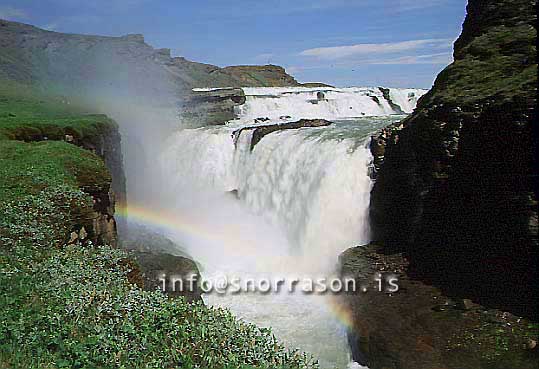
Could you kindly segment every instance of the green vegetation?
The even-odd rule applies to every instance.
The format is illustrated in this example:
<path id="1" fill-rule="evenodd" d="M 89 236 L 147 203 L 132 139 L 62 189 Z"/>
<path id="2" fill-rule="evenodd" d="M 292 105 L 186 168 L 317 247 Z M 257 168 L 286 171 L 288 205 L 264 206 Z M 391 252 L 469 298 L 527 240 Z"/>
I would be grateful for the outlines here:
<path id="1" fill-rule="evenodd" d="M 68 134 L 84 139 L 97 134 L 112 121 L 104 117 L 80 115 L 75 108 L 58 103 L 58 98 L 45 98 L 20 85 L 1 83 L 0 103 L 0 312 L 0 368 L 248 368 L 300 368 L 317 367 L 316 362 L 306 355 L 296 351 L 289 351 L 276 341 L 270 330 L 262 329 L 238 320 L 227 310 L 209 308 L 200 303 L 187 303 L 182 299 L 170 299 L 159 292 L 147 292 L 130 282 L 129 273 L 133 264 L 128 253 L 105 245 L 77 244 L 66 245 L 70 232 L 78 228 L 94 206 L 91 194 L 108 191 L 111 179 L 101 159 L 91 152 L 61 140 Z M 35 142 L 14 141 L 9 138 L 16 138 Z"/>
<path id="2" fill-rule="evenodd" d="M 4 204 L 1 211 L 5 214 L 0 223 L 2 246 L 0 250 L 0 287 L 1 291 L 0 308 L 3 313 L 0 319 L 0 366 L 25 368 L 60 367 L 74 368 L 129 367 L 135 368 L 152 367 L 239 367 L 245 363 L 262 367 L 275 367 L 280 366 L 301 367 L 310 360 L 300 353 L 286 351 L 268 331 L 236 320 L 227 310 L 208 308 L 201 304 L 188 304 L 181 300 L 168 299 L 159 292 L 145 292 L 129 282 L 127 276 L 130 271 L 126 252 L 105 246 L 97 247 L 77 245 L 63 246 L 63 239 L 71 224 L 74 209 L 91 206 L 91 198 L 70 186 L 59 186 L 41 191 L 38 195 L 29 195 L 22 201 Z"/>
<path id="3" fill-rule="evenodd" d="M 0 139 L 13 139 L 27 141 L 41 140 L 45 138 L 51 140 L 63 140 L 66 135 L 71 135 L 75 141 L 96 137 L 101 132 L 108 127 L 115 125 L 114 121 L 103 115 L 88 114 L 82 106 L 75 101 L 71 101 L 65 97 L 57 96 L 52 96 L 25 85 L 10 81 L 0 80 Z"/>
<path id="4" fill-rule="evenodd" d="M 31 143 L 4 140 L 0 142 L 0 202 L 3 203 L 19 199 L 32 194 L 37 194 L 46 188 L 67 185 L 79 188 L 88 193 L 107 192 L 110 185 L 111 178 L 102 160 L 94 154 L 67 143 L 58 141 L 46 141 Z"/>
<path id="5" fill-rule="evenodd" d="M 481 317 L 473 321 L 475 322 L 464 329 L 460 330 L 453 336 L 449 337 L 448 342 L 448 349 L 461 352 L 469 351 L 479 353 L 482 367 L 490 369 L 523 368 L 528 368 L 531 362 L 536 362 L 537 354 L 526 347 L 530 341 L 537 342 L 537 337 L 539 325 L 521 320 L 509 322 L 505 322 L 502 318 L 497 321 L 487 318 Z"/>

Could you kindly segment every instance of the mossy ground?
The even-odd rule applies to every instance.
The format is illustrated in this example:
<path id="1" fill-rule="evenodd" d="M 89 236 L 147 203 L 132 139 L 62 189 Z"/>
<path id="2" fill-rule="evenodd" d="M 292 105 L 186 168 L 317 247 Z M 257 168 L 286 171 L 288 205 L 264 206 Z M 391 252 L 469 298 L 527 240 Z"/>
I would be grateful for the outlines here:
<path id="1" fill-rule="evenodd" d="M 113 122 L 104 116 L 84 115 L 81 109 L 67 104 L 62 97 L 48 97 L 22 85 L 0 81 L 0 312 L 0 368 L 256 368 L 295 368 L 316 367 L 316 363 L 304 354 L 285 349 L 270 332 L 238 320 L 227 310 L 209 308 L 199 303 L 189 304 L 180 299 L 170 299 L 159 292 L 143 291 L 128 278 L 132 265 L 129 253 L 104 245 L 80 244 L 66 245 L 70 232 L 80 225 L 81 215 L 94 209 L 91 194 L 108 190 L 111 179 L 102 160 L 91 152 L 63 140 L 67 133 L 81 140 L 99 134 Z"/>
<path id="2" fill-rule="evenodd" d="M 28 195 L 37 194 L 47 187 L 54 187 L 62 185 L 69 185 L 89 193 L 93 193 L 103 191 L 107 192 L 110 185 L 111 178 L 102 160 L 94 154 L 67 143 L 58 141 L 45 141 L 32 143 L 4 140 L 0 142 L 0 202 L 2 203 L 22 198 Z"/>
<path id="3" fill-rule="evenodd" d="M 533 13 L 526 13 L 530 3 L 518 0 L 518 3 L 500 2 L 497 6 L 520 20 L 503 24 L 499 24 L 490 19 L 493 25 L 484 25 L 482 34 L 478 35 L 468 42 L 458 42 L 455 46 L 455 61 L 443 70 L 438 76 L 433 88 L 424 98 L 420 107 L 442 102 L 448 104 L 472 108 L 473 104 L 482 103 L 486 98 L 502 104 L 524 96 L 529 99 L 536 95 L 537 87 L 537 50 L 536 46 L 537 32 Z M 523 3 L 525 11 L 519 8 Z"/>

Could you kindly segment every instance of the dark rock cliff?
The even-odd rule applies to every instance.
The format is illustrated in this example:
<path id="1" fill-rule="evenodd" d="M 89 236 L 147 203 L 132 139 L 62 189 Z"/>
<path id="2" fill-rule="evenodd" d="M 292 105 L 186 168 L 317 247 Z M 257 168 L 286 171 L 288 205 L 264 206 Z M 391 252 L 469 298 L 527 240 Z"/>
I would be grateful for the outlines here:
<path id="1" fill-rule="evenodd" d="M 404 251 L 409 255 L 412 273 L 441 287 L 448 293 L 471 298 L 482 303 L 532 317 L 537 317 L 537 305 L 533 287 L 537 285 L 537 166 L 533 154 L 534 140 L 533 131 L 537 132 L 537 85 L 536 22 L 535 1 L 525 0 L 508 1 L 470 0 L 462 32 L 454 46 L 454 62 L 439 74 L 432 89 L 420 100 L 414 113 L 402 122 L 403 130 L 394 130 L 385 149 L 385 160 L 379 171 L 371 200 L 371 215 L 376 239 L 382 241 L 388 251 Z"/>
<path id="2" fill-rule="evenodd" d="M 77 139 L 70 135 L 65 136 L 66 141 L 90 151 L 99 156 L 104 161 L 108 174 L 96 174 L 106 178 L 106 185 L 87 190 L 94 200 L 94 205 L 92 211 L 85 215 L 85 219 L 80 225 L 85 228 L 71 234 L 71 242 L 87 239 L 96 244 L 107 244 L 113 246 L 118 246 L 118 230 L 126 229 L 123 220 L 117 221 L 114 217 L 116 207 L 124 207 L 126 203 L 126 183 L 121 148 L 121 137 L 116 123 L 107 119 L 108 124 L 103 124 L 97 134 Z"/>
<path id="3" fill-rule="evenodd" d="M 98 233 L 109 233 L 109 238 L 114 239 L 114 245 L 117 245 L 118 233 L 126 230 L 126 225 L 123 219 L 114 219 L 115 208 L 124 208 L 126 205 L 126 178 L 123 165 L 123 160 L 121 142 L 121 136 L 117 124 L 108 124 L 98 136 L 85 140 L 79 144 L 84 148 L 92 151 L 102 158 L 111 176 L 111 182 L 110 191 L 101 202 L 102 206 L 97 208 L 97 221 L 94 228 L 96 228 Z M 114 226 L 110 223 L 114 223 Z"/>

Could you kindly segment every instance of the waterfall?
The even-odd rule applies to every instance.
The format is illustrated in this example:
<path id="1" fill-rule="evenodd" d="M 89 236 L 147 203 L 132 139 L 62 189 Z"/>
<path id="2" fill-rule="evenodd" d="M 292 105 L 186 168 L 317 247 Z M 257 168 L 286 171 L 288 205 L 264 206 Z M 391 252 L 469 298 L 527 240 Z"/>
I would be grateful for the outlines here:
<path id="1" fill-rule="evenodd" d="M 162 182 L 158 184 L 161 207 L 177 215 L 179 228 L 169 231 L 169 236 L 187 248 L 188 252 L 202 265 L 202 275 L 210 276 L 225 272 L 244 277 L 276 276 L 285 277 L 304 275 L 312 277 L 330 276 L 340 253 L 349 247 L 369 242 L 368 210 L 371 182 L 368 172 L 372 156 L 366 145 L 372 131 L 403 118 L 393 115 L 394 111 L 379 89 L 362 88 L 344 89 L 266 88 L 246 89 L 247 101 L 237 109 L 237 119 L 222 126 L 178 130 L 167 137 L 155 162 Z M 259 325 L 272 327 L 277 337 L 291 347 L 298 347 L 319 357 L 323 368 L 345 368 L 349 363 L 345 330 L 332 310 L 332 301 L 330 295 L 281 294 L 263 294 L 205 295 L 207 304 L 227 307 L 240 317 Z M 238 134 L 238 128 L 252 126 L 260 116 L 270 118 L 270 123 L 310 117 L 343 118 L 326 127 L 283 130 L 266 135 L 251 149 L 252 129 L 244 129 Z M 394 104 L 400 103 L 401 109 L 407 111 L 413 104 L 409 91 L 397 92 Z"/>
<path id="2" fill-rule="evenodd" d="M 367 171 L 371 158 L 369 150 L 355 139 L 336 139 L 343 128 L 336 127 L 332 129 L 309 129 L 285 131 L 269 135 L 250 150 L 251 131 L 244 131 L 235 144 L 232 135 L 232 130 L 224 128 L 210 128 L 188 129 L 177 132 L 167 140 L 161 159 L 163 171 L 167 173 L 167 185 L 175 189 L 175 193 L 184 194 L 188 191 L 203 193 L 207 196 L 236 190 L 242 205 L 252 214 L 264 216 L 267 221 L 283 231 L 294 255 L 308 250 L 309 259 L 303 260 L 311 265 L 327 260 L 333 265 L 338 254 L 351 245 L 368 241 L 368 229 L 367 214 L 371 184 Z"/>
<path id="3" fill-rule="evenodd" d="M 330 130 L 318 129 L 311 133 L 307 130 L 293 131 L 285 131 L 265 137 L 250 153 L 248 149 L 250 142 L 249 135 L 244 132 L 240 138 L 240 147 L 236 155 L 236 174 L 239 197 L 253 212 L 265 214 L 275 224 L 285 231 L 295 252 L 305 256 L 300 260 L 313 266 L 324 262 L 334 264 L 336 256 L 350 245 L 368 241 L 368 230 L 367 213 L 371 184 L 367 171 L 371 159 L 369 151 L 363 145 L 358 147 L 353 139 L 337 140 L 328 138 Z"/>
<path id="4" fill-rule="evenodd" d="M 417 103 L 418 99 L 422 96 L 427 92 L 426 90 L 412 89 L 405 89 L 389 88 L 389 94 L 392 101 L 394 103 L 400 107 L 402 111 L 408 114 L 412 113 Z"/>
<path id="5" fill-rule="evenodd" d="M 336 126 L 329 129 L 305 129 L 285 131 L 266 136 L 250 151 L 251 131 L 245 130 L 234 143 L 233 128 L 225 127 L 188 129 L 177 132 L 168 139 L 160 159 L 161 166 L 168 172 L 168 185 L 174 189 L 174 194 L 167 202 L 176 206 L 176 211 L 186 214 L 190 219 L 216 238 L 208 241 L 197 235 L 172 234 L 202 266 L 202 274 L 209 277 L 223 273 L 244 278 L 309 276 L 313 278 L 330 276 L 339 254 L 348 247 L 368 241 L 367 213 L 371 183 L 367 172 L 371 154 L 364 145 L 365 137 L 353 138 L 339 137 L 347 128 Z M 272 327 L 277 337 L 291 347 L 298 347 L 319 357 L 323 368 L 345 368 L 349 362 L 345 329 L 332 311 L 331 296 L 306 295 L 298 292 L 266 295 L 251 294 L 219 295 L 210 294 L 205 296 L 207 304 L 227 307 L 240 317 L 259 325 Z M 226 192 L 237 189 L 237 197 Z"/>

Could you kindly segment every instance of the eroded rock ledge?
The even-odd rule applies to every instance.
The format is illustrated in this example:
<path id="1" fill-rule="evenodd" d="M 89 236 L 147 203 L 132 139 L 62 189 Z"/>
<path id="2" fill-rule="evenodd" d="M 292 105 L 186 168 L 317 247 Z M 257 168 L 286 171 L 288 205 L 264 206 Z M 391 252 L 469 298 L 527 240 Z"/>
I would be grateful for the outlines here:
<path id="1" fill-rule="evenodd" d="M 170 297 L 183 297 L 188 301 L 196 301 L 201 300 L 201 293 L 198 283 L 193 284 L 193 289 L 191 289 L 189 279 L 192 274 L 196 277 L 196 281 L 200 281 L 200 274 L 198 265 L 182 247 L 163 235 L 144 225 L 131 222 L 129 226 L 129 231 L 121 238 L 121 247 L 131 252 L 136 263 L 136 274 L 137 284 L 146 290 L 160 290 Z M 181 278 L 184 289 L 180 290 L 179 281 L 174 287 L 172 278 Z M 165 282 L 163 291 L 163 278 Z"/>
<path id="2" fill-rule="evenodd" d="M 116 122 L 111 122 L 103 126 L 102 130 L 97 135 L 85 138 L 78 139 L 74 139 L 67 135 L 65 140 L 92 152 L 99 156 L 104 162 L 110 174 L 110 181 L 107 186 L 101 188 L 97 191 L 88 191 L 94 200 L 93 212 L 88 215 L 87 222 L 88 232 L 94 244 L 108 244 L 112 246 L 118 246 L 118 227 L 122 228 L 124 225 L 122 221 L 118 222 L 114 217 L 116 206 L 125 207 L 126 197 L 126 181 L 123 166 L 123 159 L 121 151 L 121 137 Z"/>
<path id="3" fill-rule="evenodd" d="M 180 115 L 183 122 L 191 126 L 218 125 L 223 125 L 228 121 L 235 119 L 234 108 L 245 103 L 246 99 L 244 92 L 241 88 L 221 88 L 223 89 L 203 90 L 194 90 L 190 95 L 186 95 L 179 106 Z"/>
<path id="4" fill-rule="evenodd" d="M 339 258 L 342 275 L 352 277 L 371 285 L 367 292 L 352 293 L 342 296 L 343 307 L 353 322 L 349 335 L 354 360 L 373 369 L 509 369 L 536 369 L 539 356 L 537 327 L 525 320 L 500 310 L 488 309 L 467 299 L 453 299 L 443 294 L 439 289 L 417 280 L 410 275 L 408 261 L 401 253 L 385 254 L 380 246 L 373 244 L 348 249 Z M 372 280 L 379 272 L 384 277 L 392 274 L 398 277 L 399 291 L 391 294 L 377 291 Z"/>
<path id="5" fill-rule="evenodd" d="M 242 132 L 250 130 L 253 130 L 250 148 L 251 152 L 257 143 L 265 136 L 274 132 L 291 129 L 308 128 L 328 126 L 333 123 L 324 119 L 302 119 L 296 122 L 276 124 L 257 126 L 245 127 L 240 129 L 233 132 L 234 141 L 237 142 L 237 140 L 240 136 Z"/>

